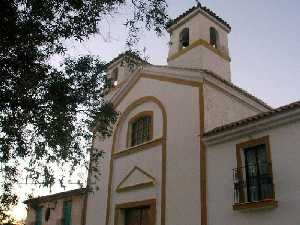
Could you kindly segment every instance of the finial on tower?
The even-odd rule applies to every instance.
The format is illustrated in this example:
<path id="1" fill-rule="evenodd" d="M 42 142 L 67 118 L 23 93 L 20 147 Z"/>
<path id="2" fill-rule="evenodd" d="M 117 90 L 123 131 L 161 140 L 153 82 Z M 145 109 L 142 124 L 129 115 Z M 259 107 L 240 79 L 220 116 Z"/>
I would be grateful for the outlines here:
<path id="1" fill-rule="evenodd" d="M 195 0 L 198 7 L 201 7 L 201 4 L 199 0 Z"/>

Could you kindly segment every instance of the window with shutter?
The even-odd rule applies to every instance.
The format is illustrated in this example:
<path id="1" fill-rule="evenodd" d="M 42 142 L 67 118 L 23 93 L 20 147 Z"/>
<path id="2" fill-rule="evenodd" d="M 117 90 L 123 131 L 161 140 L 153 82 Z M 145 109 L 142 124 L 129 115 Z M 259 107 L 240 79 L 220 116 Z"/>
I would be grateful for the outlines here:
<path id="1" fill-rule="evenodd" d="M 38 207 L 36 210 L 36 216 L 35 225 L 42 225 L 43 221 L 43 209 L 42 207 Z"/>
<path id="2" fill-rule="evenodd" d="M 72 211 L 72 201 L 64 201 L 63 206 L 63 225 L 71 225 Z"/>

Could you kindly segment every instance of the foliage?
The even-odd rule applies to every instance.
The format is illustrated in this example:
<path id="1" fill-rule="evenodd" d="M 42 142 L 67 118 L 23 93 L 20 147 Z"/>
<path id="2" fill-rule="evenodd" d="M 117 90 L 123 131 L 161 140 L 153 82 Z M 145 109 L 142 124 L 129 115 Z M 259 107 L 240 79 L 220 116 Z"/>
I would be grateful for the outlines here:
<path id="1" fill-rule="evenodd" d="M 118 13 L 118 9 L 125 5 L 131 6 L 133 15 L 124 21 L 129 31 L 127 44 L 131 48 L 138 40 L 138 31 L 143 28 L 155 30 L 159 35 L 164 28 L 167 20 L 166 11 L 166 2 L 162 0 L 140 0 L 136 1 L 114 0 L 0 0 L 0 7 L 0 153 L 0 220 L 2 221 L 7 217 L 6 212 L 13 205 L 17 203 L 17 195 L 13 192 L 14 184 L 21 182 L 19 177 L 25 173 L 20 169 L 25 168 L 26 182 L 48 187 L 59 181 L 64 186 L 64 177 L 59 179 L 55 177 L 55 169 L 62 168 L 67 169 L 70 174 L 88 161 L 86 150 L 90 145 L 92 134 L 86 131 L 88 127 L 100 127 L 96 132 L 105 137 L 110 136 L 112 127 L 118 115 L 113 109 L 112 105 L 104 101 L 103 96 L 104 91 L 111 86 L 105 72 L 106 64 L 99 59 L 91 56 L 84 56 L 77 58 L 66 58 L 60 69 L 56 68 L 49 63 L 49 59 L 56 55 L 64 57 L 67 50 L 64 45 L 66 40 L 84 41 L 94 34 L 101 32 L 96 25 L 106 16 Z M 92 154 L 98 157 L 102 155 L 100 149 Z"/>

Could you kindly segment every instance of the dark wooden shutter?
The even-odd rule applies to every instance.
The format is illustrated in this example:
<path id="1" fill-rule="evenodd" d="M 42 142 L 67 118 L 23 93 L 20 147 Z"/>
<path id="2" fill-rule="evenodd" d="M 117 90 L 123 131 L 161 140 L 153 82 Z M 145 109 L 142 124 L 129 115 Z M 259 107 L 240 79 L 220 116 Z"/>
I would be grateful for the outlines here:
<path id="1" fill-rule="evenodd" d="M 63 206 L 63 225 L 71 225 L 72 211 L 72 201 L 64 201 Z"/>
<path id="2" fill-rule="evenodd" d="M 35 225 L 42 225 L 43 219 L 43 208 L 42 207 L 38 207 L 36 210 L 36 218 Z"/>

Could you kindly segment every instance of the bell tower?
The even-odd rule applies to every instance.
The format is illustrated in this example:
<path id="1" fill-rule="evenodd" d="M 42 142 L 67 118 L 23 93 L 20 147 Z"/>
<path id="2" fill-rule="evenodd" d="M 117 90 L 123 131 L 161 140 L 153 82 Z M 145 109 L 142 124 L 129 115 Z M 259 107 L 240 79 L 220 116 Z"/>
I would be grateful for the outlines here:
<path id="1" fill-rule="evenodd" d="M 168 31 L 170 35 L 168 61 L 168 65 L 171 66 L 202 69 L 210 71 L 229 81 L 231 80 L 230 63 L 231 60 L 229 56 L 228 39 L 228 34 L 230 33 L 231 29 L 230 25 L 209 9 L 199 4 L 168 23 Z"/>

